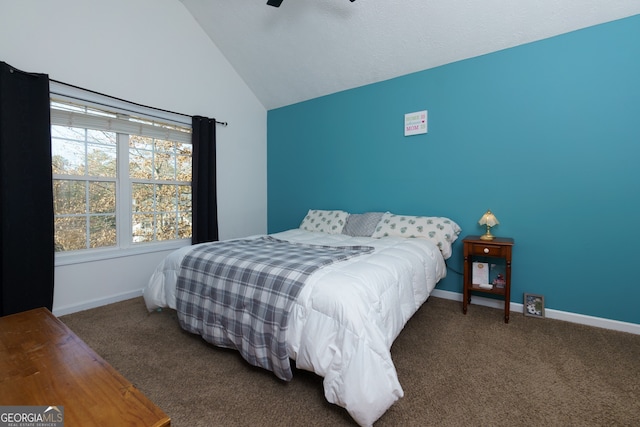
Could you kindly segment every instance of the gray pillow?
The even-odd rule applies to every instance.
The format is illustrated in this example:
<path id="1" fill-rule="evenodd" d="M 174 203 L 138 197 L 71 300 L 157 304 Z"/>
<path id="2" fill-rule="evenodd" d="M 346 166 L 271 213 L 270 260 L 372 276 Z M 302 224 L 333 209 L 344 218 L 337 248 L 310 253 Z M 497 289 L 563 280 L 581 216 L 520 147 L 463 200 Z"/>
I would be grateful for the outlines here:
<path id="1" fill-rule="evenodd" d="M 367 212 L 369 213 L 357 214 L 350 214 L 347 218 L 346 224 L 343 229 L 342 234 L 348 235 L 354 237 L 371 237 L 384 213 L 382 212 Z"/>

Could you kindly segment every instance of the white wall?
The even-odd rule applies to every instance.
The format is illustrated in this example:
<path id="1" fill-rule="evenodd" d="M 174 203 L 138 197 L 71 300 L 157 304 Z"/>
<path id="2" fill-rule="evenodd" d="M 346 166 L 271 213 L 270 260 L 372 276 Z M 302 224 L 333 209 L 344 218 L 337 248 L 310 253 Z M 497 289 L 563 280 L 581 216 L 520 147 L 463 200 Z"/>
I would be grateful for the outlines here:
<path id="1" fill-rule="evenodd" d="M 191 115 L 202 115 L 230 122 L 228 127 L 218 127 L 218 205 L 220 238 L 224 239 L 267 232 L 266 189 L 266 110 L 178 0 L 32 0 L 26 1 L 0 0 L 0 60 L 24 71 L 46 73 L 52 79 L 97 91 L 138 103 Z M 154 267 L 167 252 L 55 267 L 54 313 L 59 315 L 139 295 Z"/>

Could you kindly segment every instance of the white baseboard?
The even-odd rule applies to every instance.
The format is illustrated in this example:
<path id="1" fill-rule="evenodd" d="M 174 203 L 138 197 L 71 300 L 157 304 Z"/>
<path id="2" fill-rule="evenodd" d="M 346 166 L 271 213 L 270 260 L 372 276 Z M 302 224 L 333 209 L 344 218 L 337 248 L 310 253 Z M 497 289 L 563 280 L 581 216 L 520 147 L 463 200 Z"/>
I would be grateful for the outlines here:
<path id="1" fill-rule="evenodd" d="M 143 290 L 134 290 L 104 298 L 102 298 L 84 302 L 80 304 L 64 306 L 65 307 L 55 307 L 54 305 L 52 312 L 57 317 L 94 308 L 130 299 L 142 296 Z"/>
<path id="2" fill-rule="evenodd" d="M 551 309 L 545 309 L 545 317 L 580 324 L 608 329 L 640 335 L 640 324 L 619 321 L 557 310 Z M 472 304 L 485 306 L 502 310 L 504 308 L 503 301 L 494 299 L 486 298 L 474 295 L 472 300 Z M 431 292 L 433 296 L 445 299 L 454 300 L 462 302 L 463 294 L 455 292 L 435 289 Z M 523 304 L 510 302 L 510 311 L 514 314 L 523 314 Z"/>

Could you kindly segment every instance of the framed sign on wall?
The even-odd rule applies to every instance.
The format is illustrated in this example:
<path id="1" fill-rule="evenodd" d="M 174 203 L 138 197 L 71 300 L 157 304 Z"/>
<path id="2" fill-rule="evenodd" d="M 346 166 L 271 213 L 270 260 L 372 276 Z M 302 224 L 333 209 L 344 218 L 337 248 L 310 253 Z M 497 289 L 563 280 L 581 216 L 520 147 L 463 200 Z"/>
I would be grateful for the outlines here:
<path id="1" fill-rule="evenodd" d="M 405 114 L 404 131 L 404 135 L 408 136 L 427 133 L 427 120 L 428 114 L 427 110 L 423 110 L 425 111 L 421 111 L 410 113 Z"/>

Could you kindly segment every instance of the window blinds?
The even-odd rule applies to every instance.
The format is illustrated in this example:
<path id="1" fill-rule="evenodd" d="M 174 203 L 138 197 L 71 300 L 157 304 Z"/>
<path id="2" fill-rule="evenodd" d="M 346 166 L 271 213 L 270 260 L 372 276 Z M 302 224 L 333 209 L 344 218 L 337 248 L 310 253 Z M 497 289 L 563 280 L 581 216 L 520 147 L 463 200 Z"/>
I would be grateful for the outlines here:
<path id="1" fill-rule="evenodd" d="M 138 117 L 113 111 L 101 110 L 72 104 L 61 100 L 52 99 L 51 110 L 51 124 L 72 127 L 84 128 L 136 135 L 191 144 L 191 129 L 142 117 Z"/>

